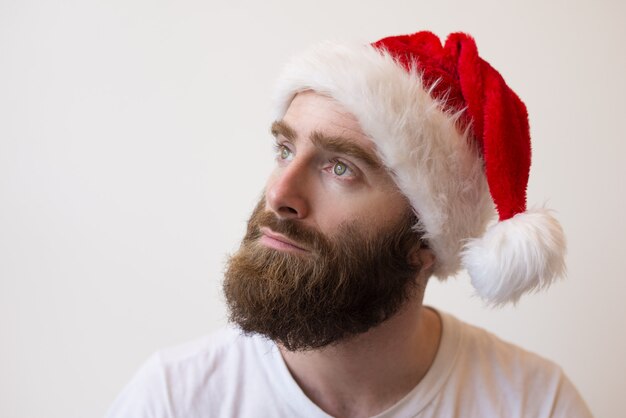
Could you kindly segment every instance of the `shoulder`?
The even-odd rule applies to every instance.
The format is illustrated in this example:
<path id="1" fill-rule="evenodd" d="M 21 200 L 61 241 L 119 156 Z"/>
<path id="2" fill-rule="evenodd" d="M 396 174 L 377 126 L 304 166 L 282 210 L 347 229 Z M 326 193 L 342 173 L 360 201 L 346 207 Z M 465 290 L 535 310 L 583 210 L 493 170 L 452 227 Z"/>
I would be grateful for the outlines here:
<path id="1" fill-rule="evenodd" d="M 489 365 L 488 369 L 482 372 L 490 370 L 501 375 L 512 379 L 525 378 L 543 379 L 562 374 L 561 368 L 554 362 L 537 354 L 502 339 L 490 332 L 482 328 L 468 324 L 449 315 L 443 314 L 448 317 L 444 321 L 458 328 L 460 344 L 462 348 L 460 355 L 460 362 L 469 362 L 479 365 Z"/>
<path id="2" fill-rule="evenodd" d="M 153 359 L 166 371 L 170 371 L 174 372 L 182 368 L 193 367 L 199 363 L 208 364 L 216 362 L 221 362 L 247 355 L 257 349 L 259 345 L 263 345 L 264 341 L 260 337 L 254 336 L 248 336 L 244 334 L 237 328 L 228 326 L 220 329 L 206 336 L 178 345 L 162 349 L 153 354 Z"/>
<path id="3" fill-rule="evenodd" d="M 196 416 L 193 411 L 213 411 L 218 405 L 216 400 L 228 398 L 238 391 L 237 383 L 249 378 L 255 380 L 252 375 L 257 369 L 245 366 L 255 363 L 259 356 L 270 355 L 273 345 L 261 337 L 244 335 L 238 328 L 225 327 L 209 335 L 184 344 L 160 350 L 149 357 L 115 401 L 106 417 L 112 418 L 133 416 L 139 418 L 166 418 L 178 416 Z"/>
<path id="4" fill-rule="evenodd" d="M 482 412 L 489 411 L 509 416 L 562 417 L 587 417 L 591 416 L 584 402 L 561 368 L 554 362 L 528 350 L 503 340 L 490 332 L 478 327 L 463 322 L 450 315 L 440 313 L 445 327 L 451 328 L 458 336 L 458 345 L 454 368 L 450 378 L 450 385 L 463 393 L 459 398 L 473 398 L 472 404 Z"/>

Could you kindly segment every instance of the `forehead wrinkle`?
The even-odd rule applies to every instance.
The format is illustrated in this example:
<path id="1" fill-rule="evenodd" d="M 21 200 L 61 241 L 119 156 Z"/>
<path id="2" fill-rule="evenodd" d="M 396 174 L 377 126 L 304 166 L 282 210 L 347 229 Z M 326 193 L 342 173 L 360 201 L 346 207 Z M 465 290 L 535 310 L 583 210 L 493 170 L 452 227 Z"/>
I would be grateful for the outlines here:
<path id="1" fill-rule="evenodd" d="M 317 131 L 313 131 L 310 136 L 310 140 L 316 147 L 335 152 L 348 155 L 357 158 L 365 163 L 373 169 L 378 170 L 382 168 L 382 164 L 379 160 L 376 155 L 358 145 L 353 141 L 344 137 L 338 136 L 330 136 Z"/>

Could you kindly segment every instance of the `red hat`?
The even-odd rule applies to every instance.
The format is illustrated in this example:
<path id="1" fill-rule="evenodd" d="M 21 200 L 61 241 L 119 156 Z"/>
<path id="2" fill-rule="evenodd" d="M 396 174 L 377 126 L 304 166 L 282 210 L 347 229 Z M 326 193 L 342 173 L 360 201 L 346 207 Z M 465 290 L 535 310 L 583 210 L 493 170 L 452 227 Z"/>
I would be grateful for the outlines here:
<path id="1" fill-rule="evenodd" d="M 466 268 L 478 293 L 488 302 L 495 305 L 517 301 L 523 293 L 545 287 L 564 272 L 565 238 L 558 222 L 546 208 L 526 210 L 526 190 L 530 168 L 531 150 L 526 106 L 506 84 L 500 74 L 478 55 L 475 42 L 468 34 L 452 33 L 443 46 L 435 34 L 420 31 L 416 34 L 385 38 L 370 45 L 324 43 L 295 58 L 288 64 L 279 80 L 275 100 L 277 120 L 283 116 L 295 94 L 307 89 L 331 96 L 357 117 L 363 130 L 375 144 L 378 154 L 413 207 L 419 219 L 416 229 L 422 231 L 437 259 L 434 274 L 442 279 L 454 274 L 462 267 Z M 486 230 L 489 220 L 493 218 L 495 207 L 500 219 Z"/>

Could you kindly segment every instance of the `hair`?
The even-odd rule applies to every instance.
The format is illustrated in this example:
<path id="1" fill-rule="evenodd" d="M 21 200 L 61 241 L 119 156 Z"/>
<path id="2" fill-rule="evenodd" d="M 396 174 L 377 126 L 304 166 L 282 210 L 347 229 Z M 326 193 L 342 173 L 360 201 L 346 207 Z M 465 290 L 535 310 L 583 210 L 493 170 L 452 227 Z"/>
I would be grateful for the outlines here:
<path id="1" fill-rule="evenodd" d="M 395 224 L 370 234 L 365 234 L 362 225 L 357 221 L 342 224 L 330 238 L 296 221 L 279 219 L 271 212 L 263 211 L 261 202 L 256 208 L 249 221 L 246 235 L 238 252 L 229 259 L 223 288 L 230 312 L 230 320 L 239 325 L 244 332 L 261 334 L 280 343 L 288 350 L 303 350 L 319 348 L 366 331 L 393 316 L 417 290 L 423 291 L 426 282 L 416 280 L 422 266 L 409 260 L 409 252 L 416 247 L 423 247 L 420 233 L 413 230 L 416 218 L 412 211 Z M 266 226 L 310 248 L 311 253 L 301 254 L 280 251 L 266 247 L 258 242 L 261 226 Z"/>

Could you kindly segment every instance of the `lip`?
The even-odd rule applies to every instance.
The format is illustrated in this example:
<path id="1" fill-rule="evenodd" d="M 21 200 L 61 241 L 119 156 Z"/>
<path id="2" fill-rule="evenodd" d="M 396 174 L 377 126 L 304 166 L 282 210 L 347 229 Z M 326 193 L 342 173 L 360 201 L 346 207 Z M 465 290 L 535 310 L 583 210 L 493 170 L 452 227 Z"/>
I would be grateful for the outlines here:
<path id="1" fill-rule="evenodd" d="M 303 248 L 293 241 L 289 239 L 282 234 L 276 233 L 267 227 L 261 227 L 260 230 L 262 234 L 260 238 L 260 242 L 264 245 L 272 248 L 285 251 L 304 252 L 309 252 L 307 249 Z"/>

